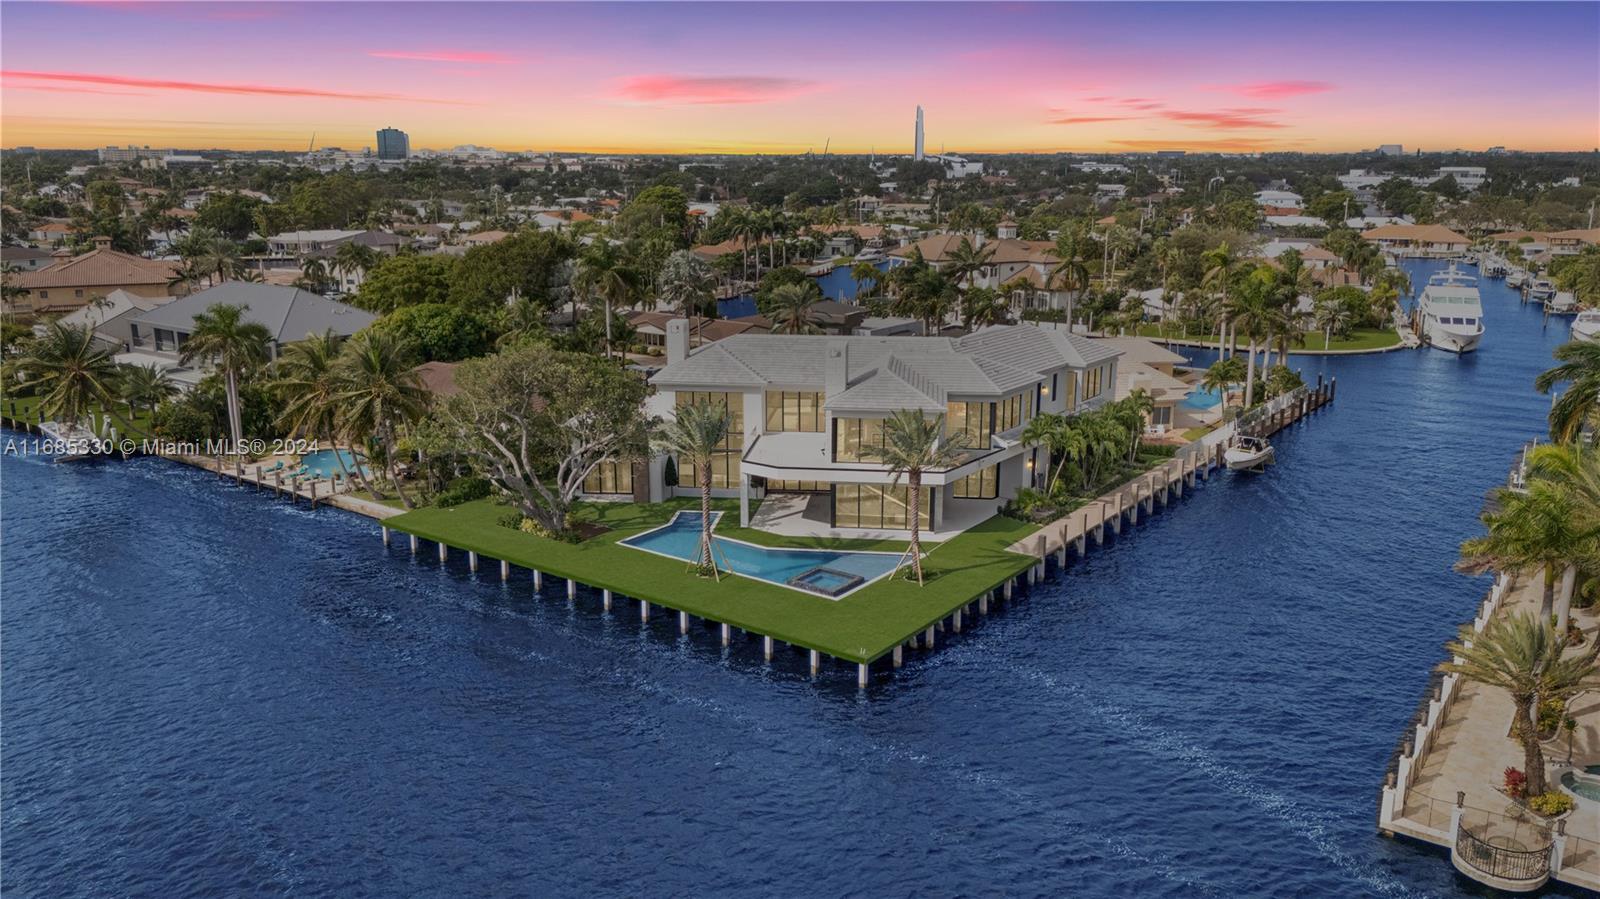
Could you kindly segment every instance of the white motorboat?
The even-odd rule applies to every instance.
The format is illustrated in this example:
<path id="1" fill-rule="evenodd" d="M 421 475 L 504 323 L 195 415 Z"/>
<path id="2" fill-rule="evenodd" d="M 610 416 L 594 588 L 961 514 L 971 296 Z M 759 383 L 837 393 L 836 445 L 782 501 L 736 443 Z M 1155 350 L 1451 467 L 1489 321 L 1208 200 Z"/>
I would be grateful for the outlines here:
<path id="1" fill-rule="evenodd" d="M 1571 336 L 1572 340 L 1589 341 L 1600 338 L 1600 310 L 1588 310 L 1579 313 L 1571 326 Z"/>
<path id="2" fill-rule="evenodd" d="M 1249 436 L 1240 436 L 1224 451 L 1224 462 L 1227 468 L 1234 471 L 1263 471 L 1266 465 L 1275 464 L 1275 451 L 1271 444 L 1264 438 Z"/>
<path id="3" fill-rule="evenodd" d="M 1529 295 L 1531 299 L 1543 301 L 1553 299 L 1556 293 L 1554 285 L 1549 281 L 1545 279 L 1538 279 L 1533 281 L 1529 289 Z"/>
<path id="4" fill-rule="evenodd" d="M 1419 333 L 1423 341 L 1433 346 L 1459 354 L 1475 350 L 1481 341 L 1484 331 L 1483 311 L 1476 278 L 1461 273 L 1453 264 L 1448 270 L 1434 274 L 1422 292 L 1418 302 Z"/>
<path id="5" fill-rule="evenodd" d="M 1575 314 L 1578 310 L 1578 303 L 1573 293 L 1569 292 L 1557 292 L 1550 298 L 1544 301 L 1544 306 L 1547 313 L 1558 315 Z"/>
<path id="6" fill-rule="evenodd" d="M 1513 270 L 1506 277 L 1506 286 L 1516 289 L 1520 289 L 1527 285 L 1528 281 L 1528 273 L 1520 270 Z"/>

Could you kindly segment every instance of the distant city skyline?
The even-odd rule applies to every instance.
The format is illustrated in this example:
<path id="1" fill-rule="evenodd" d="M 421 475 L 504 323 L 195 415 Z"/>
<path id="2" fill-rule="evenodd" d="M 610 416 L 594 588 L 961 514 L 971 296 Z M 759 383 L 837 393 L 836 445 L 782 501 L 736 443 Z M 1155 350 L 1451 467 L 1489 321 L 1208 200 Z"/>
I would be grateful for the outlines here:
<path id="1" fill-rule="evenodd" d="M 1284 4 L 947 4 L 839 5 L 750 4 L 731 16 L 727 4 L 401 4 L 376 17 L 362 4 L 5 3 L 0 125 L 6 147 L 83 148 L 129 144 L 186 148 L 304 150 L 310 143 L 360 149 L 388 124 L 409 133 L 411 147 L 484 146 L 576 152 L 745 153 L 914 153 L 908 111 L 927 109 L 926 144 L 957 153 L 1159 150 L 1344 152 L 1402 143 L 1408 152 L 1463 149 L 1588 150 L 1600 145 L 1600 3 Z"/>

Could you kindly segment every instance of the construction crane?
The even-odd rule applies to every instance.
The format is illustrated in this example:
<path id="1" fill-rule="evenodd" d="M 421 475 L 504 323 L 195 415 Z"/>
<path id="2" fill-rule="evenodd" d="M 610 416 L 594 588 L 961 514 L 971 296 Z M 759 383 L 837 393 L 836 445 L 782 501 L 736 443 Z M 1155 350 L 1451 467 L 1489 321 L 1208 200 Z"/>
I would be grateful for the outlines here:
<path id="1" fill-rule="evenodd" d="M 828 155 L 828 150 L 831 143 L 831 136 L 825 140 L 825 145 L 823 153 L 824 156 Z"/>

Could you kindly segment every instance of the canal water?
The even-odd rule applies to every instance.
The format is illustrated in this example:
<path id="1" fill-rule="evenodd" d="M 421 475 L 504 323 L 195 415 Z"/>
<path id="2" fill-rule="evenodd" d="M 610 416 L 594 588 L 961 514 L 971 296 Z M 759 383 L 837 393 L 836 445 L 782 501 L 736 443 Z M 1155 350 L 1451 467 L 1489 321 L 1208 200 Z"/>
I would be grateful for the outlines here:
<path id="1" fill-rule="evenodd" d="M 852 667 L 809 680 L 799 653 L 765 667 L 756 640 L 725 653 L 708 630 L 680 640 L 668 615 L 641 630 L 631 606 L 605 619 L 593 597 L 534 596 L 530 584 L 381 548 L 374 523 L 335 511 L 306 512 L 158 459 L 66 466 L 7 456 L 0 477 L 4 535 L 4 889 L 6 896 L 917 895 L 1260 897 L 1454 896 L 1470 891 L 1436 852 L 1374 835 L 1376 801 L 1386 761 L 1457 624 L 1472 616 L 1486 582 L 1451 572 L 1457 546 L 1523 440 L 1541 428 L 1547 403 L 1529 385 L 1566 333 L 1494 281 L 1483 284 L 1489 334 L 1470 357 L 1419 351 L 1296 363 L 1339 378 L 1338 402 L 1278 439 L 1280 464 L 1262 477 L 1220 476 L 960 637 L 858 693 Z"/>

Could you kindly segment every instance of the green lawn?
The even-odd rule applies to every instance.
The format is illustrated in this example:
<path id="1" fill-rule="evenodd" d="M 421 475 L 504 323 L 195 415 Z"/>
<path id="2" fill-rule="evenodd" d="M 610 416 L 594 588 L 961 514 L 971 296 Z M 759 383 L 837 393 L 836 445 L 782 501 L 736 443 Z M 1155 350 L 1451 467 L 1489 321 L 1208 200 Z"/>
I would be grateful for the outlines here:
<path id="1" fill-rule="evenodd" d="M 1378 329 L 1364 328 L 1355 330 L 1347 337 L 1333 339 L 1326 347 L 1326 351 L 1371 350 L 1384 349 L 1398 345 L 1402 341 L 1397 331 L 1390 329 Z M 1198 343 L 1213 347 L 1216 345 L 1213 334 L 1191 334 L 1185 338 L 1180 329 L 1162 326 L 1158 323 L 1145 323 L 1138 328 L 1138 336 Z M 1324 335 L 1319 331 L 1306 332 L 1304 345 L 1291 347 L 1291 354 L 1324 352 Z"/>
<path id="2" fill-rule="evenodd" d="M 151 433 L 150 412 L 143 409 L 129 417 L 127 407 L 122 405 L 116 407 L 111 414 L 111 423 L 117 430 L 119 437 L 131 436 L 137 438 Z M 39 402 L 39 397 L 8 397 L 0 402 L 5 417 L 31 424 L 37 424 L 38 418 L 36 412 Z M 93 413 L 93 423 L 85 423 L 98 435 L 105 418 L 105 409 L 97 408 Z"/>
<path id="3" fill-rule="evenodd" d="M 450 508 L 424 508 L 383 521 L 391 529 L 550 574 L 735 626 L 857 663 L 874 660 L 982 593 L 1027 569 L 1035 560 L 1009 551 L 1007 547 L 1036 529 L 1035 525 L 997 516 L 942 544 L 928 544 L 924 567 L 928 583 L 924 587 L 899 578 L 886 578 L 837 601 L 738 576 L 725 575 L 719 582 L 696 577 L 686 563 L 618 545 L 620 539 L 665 522 L 678 509 L 698 507 L 697 499 L 683 498 L 660 504 L 584 504 L 576 518 L 614 529 L 575 545 L 518 532 L 497 523 L 510 509 L 486 499 Z M 845 548 L 899 549 L 896 541 L 804 541 L 730 527 L 718 533 L 763 544 Z M 735 502 L 718 501 L 719 510 L 736 510 Z"/>

